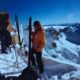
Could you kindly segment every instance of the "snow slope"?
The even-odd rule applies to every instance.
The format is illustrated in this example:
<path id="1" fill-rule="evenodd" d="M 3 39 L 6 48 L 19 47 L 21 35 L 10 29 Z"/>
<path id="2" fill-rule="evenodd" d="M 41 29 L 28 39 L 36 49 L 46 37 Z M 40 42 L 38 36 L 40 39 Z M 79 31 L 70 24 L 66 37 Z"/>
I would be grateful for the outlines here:
<path id="1" fill-rule="evenodd" d="M 49 53 L 46 54 L 48 54 L 54 57 L 54 56 L 58 56 L 58 58 L 62 59 L 66 59 L 72 61 L 76 63 L 79 63 L 79 60 L 78 60 L 80 56 L 79 57 L 80 50 L 80 46 L 70 42 L 66 40 L 66 36 L 62 31 L 57 37 L 56 39 L 55 35 L 53 31 L 55 29 L 51 27 L 52 28 L 48 28 L 46 31 L 46 40 L 47 38 L 45 50 Z M 53 46 L 51 45 L 54 43 L 55 43 L 57 47 L 56 48 Z"/>
<path id="2" fill-rule="evenodd" d="M 80 46 L 70 42 L 66 40 L 66 34 L 65 36 L 64 32 L 59 33 L 59 35 L 57 35 L 55 34 L 55 30 L 58 31 L 60 30 L 58 29 L 64 29 L 65 27 L 66 26 L 60 27 L 62 26 L 58 27 L 59 26 L 55 27 L 47 27 L 46 30 L 46 46 L 44 50 L 43 51 L 43 60 L 45 69 L 45 73 L 42 75 L 42 79 L 40 80 L 59 80 L 60 77 L 61 79 L 62 80 L 71 80 L 69 79 L 76 76 L 80 76 L 76 74 L 80 72 L 80 70 L 79 70 L 80 68 L 80 60 L 79 62 L 80 57 L 79 52 L 80 54 Z M 8 54 L 0 54 L 0 62 L 1 66 L 0 67 L 0 71 L 2 74 L 6 74 L 11 73 L 12 76 L 13 74 L 15 75 L 17 76 L 20 75 L 21 71 L 27 66 L 27 59 L 25 63 L 25 59 L 24 55 L 23 57 L 18 54 L 20 48 L 18 47 L 17 46 L 15 51 L 12 47 L 11 52 L 8 51 Z M 22 38 L 20 39 L 24 39 L 24 43 L 26 44 L 26 47 L 28 47 L 28 31 L 24 30 L 22 26 L 21 28 L 21 34 Z M 55 43 L 56 45 L 56 47 L 52 44 Z M 17 72 L 17 74 L 14 74 L 15 73 Z M 10 74 L 8 75 L 9 77 L 10 75 Z"/>

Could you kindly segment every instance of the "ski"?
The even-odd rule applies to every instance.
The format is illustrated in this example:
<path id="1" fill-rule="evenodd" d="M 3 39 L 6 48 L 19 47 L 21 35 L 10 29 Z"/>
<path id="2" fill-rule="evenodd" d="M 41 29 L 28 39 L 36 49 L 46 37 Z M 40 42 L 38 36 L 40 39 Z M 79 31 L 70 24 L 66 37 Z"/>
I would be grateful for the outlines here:
<path id="1" fill-rule="evenodd" d="M 16 26 L 18 34 L 19 44 L 21 48 L 21 44 L 20 35 L 19 26 L 18 17 L 19 16 L 15 15 Z"/>
<path id="2" fill-rule="evenodd" d="M 30 67 L 30 60 L 31 48 L 31 37 L 32 27 L 31 23 L 32 25 L 32 17 L 30 17 L 29 20 L 29 48 L 28 61 L 28 67 Z"/>

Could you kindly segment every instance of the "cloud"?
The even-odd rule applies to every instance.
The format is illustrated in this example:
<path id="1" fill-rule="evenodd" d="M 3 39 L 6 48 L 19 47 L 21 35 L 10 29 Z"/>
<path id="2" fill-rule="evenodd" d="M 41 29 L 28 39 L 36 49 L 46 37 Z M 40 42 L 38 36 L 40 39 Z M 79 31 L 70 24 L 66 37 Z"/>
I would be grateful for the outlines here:
<path id="1" fill-rule="evenodd" d="M 69 13 L 66 17 L 66 19 L 70 21 L 70 20 L 74 20 L 75 15 L 73 14 L 75 13 Z"/>

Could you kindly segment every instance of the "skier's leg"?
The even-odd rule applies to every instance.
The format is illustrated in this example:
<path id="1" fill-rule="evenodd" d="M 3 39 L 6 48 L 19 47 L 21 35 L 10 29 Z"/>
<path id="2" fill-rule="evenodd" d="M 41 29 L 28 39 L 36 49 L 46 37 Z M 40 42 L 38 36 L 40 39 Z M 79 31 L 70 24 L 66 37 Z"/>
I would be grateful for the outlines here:
<path id="1" fill-rule="evenodd" d="M 32 48 L 30 56 L 30 60 L 32 64 L 32 66 L 35 66 L 36 65 L 35 60 L 34 54 L 34 50 Z"/>
<path id="2" fill-rule="evenodd" d="M 2 41 L 1 44 L 1 51 L 2 53 L 6 53 L 6 47 L 4 43 Z"/>
<path id="3" fill-rule="evenodd" d="M 42 52 L 37 53 L 39 52 L 36 53 L 36 58 L 39 69 L 39 73 L 43 73 L 44 71 L 44 67 L 42 59 Z"/>

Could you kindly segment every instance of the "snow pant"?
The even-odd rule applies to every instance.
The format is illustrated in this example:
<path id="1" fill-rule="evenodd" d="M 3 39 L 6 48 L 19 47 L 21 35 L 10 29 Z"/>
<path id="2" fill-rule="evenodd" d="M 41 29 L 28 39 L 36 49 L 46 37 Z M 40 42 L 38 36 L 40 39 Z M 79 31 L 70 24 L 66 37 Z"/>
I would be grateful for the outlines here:
<path id="1" fill-rule="evenodd" d="M 6 53 L 6 46 L 4 42 L 2 40 L 1 43 L 1 51 L 2 53 Z"/>
<path id="2" fill-rule="evenodd" d="M 1 52 L 3 53 L 7 53 L 6 50 L 6 48 L 9 48 L 9 42 L 8 44 L 7 40 L 2 40 L 1 43 Z"/>
<path id="3" fill-rule="evenodd" d="M 36 66 L 36 62 L 37 62 L 37 64 L 39 69 L 39 73 L 43 73 L 44 72 L 44 65 L 43 65 L 43 61 L 42 61 L 42 52 L 38 52 L 34 50 L 33 49 L 31 50 L 30 61 L 31 61 L 32 65 Z M 35 56 L 34 55 L 35 54 Z M 36 60 L 36 61 L 35 61 Z"/>

